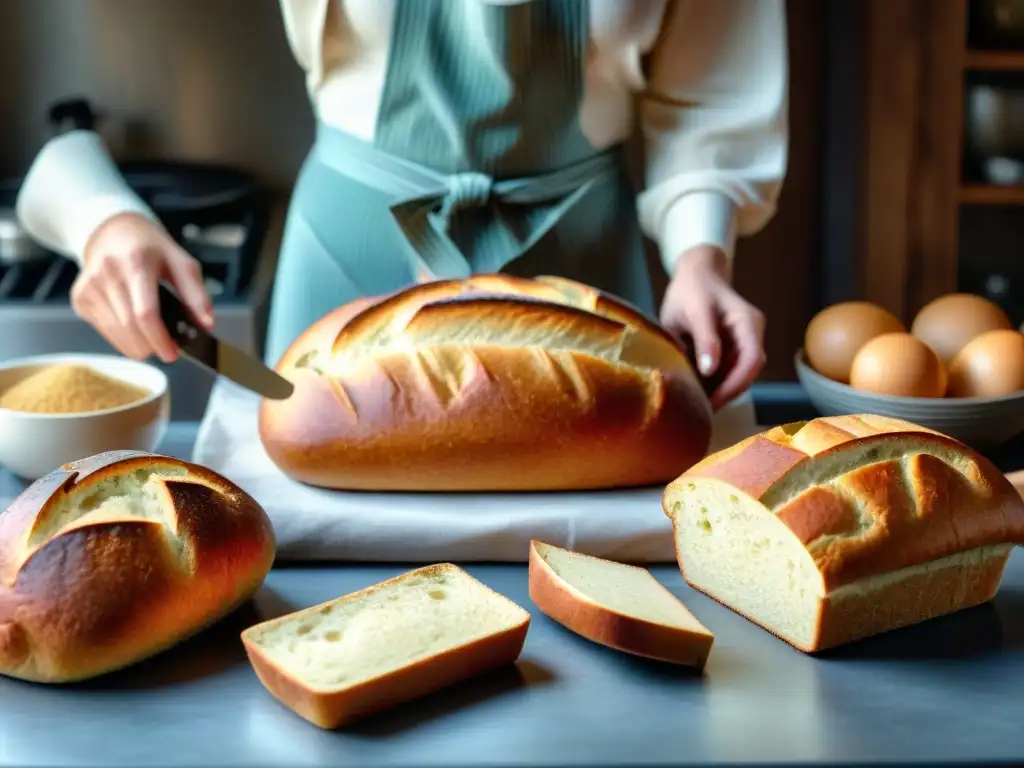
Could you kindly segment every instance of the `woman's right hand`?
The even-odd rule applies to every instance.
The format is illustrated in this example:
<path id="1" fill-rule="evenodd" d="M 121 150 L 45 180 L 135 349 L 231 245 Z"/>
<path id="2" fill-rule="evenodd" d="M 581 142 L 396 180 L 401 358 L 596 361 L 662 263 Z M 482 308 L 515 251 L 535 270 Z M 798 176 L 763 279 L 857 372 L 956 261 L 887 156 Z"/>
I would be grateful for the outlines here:
<path id="1" fill-rule="evenodd" d="M 178 356 L 177 349 L 160 317 L 157 288 L 162 279 L 173 286 L 196 320 L 209 330 L 214 323 L 211 301 L 205 288 L 199 262 L 185 251 L 159 226 L 138 214 L 122 214 L 105 221 L 93 235 L 86 247 L 81 270 L 71 290 L 71 304 L 76 314 L 89 323 L 123 355 L 140 361 L 154 354 L 163 362 L 173 362 Z"/>

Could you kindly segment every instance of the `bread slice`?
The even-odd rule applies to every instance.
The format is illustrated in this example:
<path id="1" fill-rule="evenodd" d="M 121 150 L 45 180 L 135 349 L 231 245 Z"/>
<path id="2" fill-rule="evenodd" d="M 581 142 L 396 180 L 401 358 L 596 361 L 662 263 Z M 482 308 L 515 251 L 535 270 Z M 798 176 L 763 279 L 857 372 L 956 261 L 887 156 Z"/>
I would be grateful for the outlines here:
<path id="1" fill-rule="evenodd" d="M 703 669 L 715 638 L 677 598 L 645 569 L 573 552 L 537 541 L 531 541 L 529 560 L 529 595 L 541 611 L 570 630 L 592 641 L 627 653 L 667 662 Z"/>
<path id="2" fill-rule="evenodd" d="M 273 696 L 299 715 L 321 728 L 332 729 L 405 701 L 409 701 L 485 671 L 513 663 L 522 652 L 531 616 L 516 604 L 486 587 L 454 564 L 437 564 L 414 570 L 349 595 L 250 627 L 242 633 L 243 644 L 256 675 Z"/>

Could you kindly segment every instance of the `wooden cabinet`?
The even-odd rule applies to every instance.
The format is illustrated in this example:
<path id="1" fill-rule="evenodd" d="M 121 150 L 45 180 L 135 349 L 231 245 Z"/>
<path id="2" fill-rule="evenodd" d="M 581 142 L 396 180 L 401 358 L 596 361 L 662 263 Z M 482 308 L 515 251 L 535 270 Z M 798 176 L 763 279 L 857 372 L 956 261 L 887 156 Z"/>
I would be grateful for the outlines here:
<path id="1" fill-rule="evenodd" d="M 964 0 L 864 0 L 861 33 L 865 39 L 863 129 L 859 262 L 863 298 L 879 303 L 907 321 L 929 299 L 957 288 L 957 208 L 960 171 L 965 13 Z"/>
<path id="2" fill-rule="evenodd" d="M 850 148 L 862 161 L 863 172 L 858 181 L 857 211 L 849 233 L 857 238 L 856 280 L 859 296 L 883 305 L 908 322 L 923 304 L 941 294 L 958 290 L 977 291 L 983 277 L 964 280 L 965 260 L 990 261 L 977 270 L 991 270 L 992 228 L 1003 230 L 1001 248 L 1012 254 L 1012 234 L 1024 224 L 1024 187 L 988 184 L 971 171 L 969 152 L 965 153 L 965 88 L 989 78 L 1018 74 L 1020 90 L 1024 100 L 1024 51 L 977 49 L 968 28 L 972 0 L 863 0 L 854 24 L 863 49 L 859 82 L 846 90 L 862 107 L 861 141 Z"/>
<path id="3" fill-rule="evenodd" d="M 767 362 L 762 380 L 790 380 L 795 378 L 793 359 L 795 351 L 802 343 L 805 326 L 819 306 L 823 224 L 822 187 L 823 160 L 826 137 L 822 121 L 827 85 L 826 54 L 827 4 L 817 0 L 788 0 L 788 29 L 790 62 L 789 159 L 787 174 L 775 217 L 761 232 L 738 243 L 733 281 L 739 292 L 763 311 L 767 319 L 765 344 Z"/>

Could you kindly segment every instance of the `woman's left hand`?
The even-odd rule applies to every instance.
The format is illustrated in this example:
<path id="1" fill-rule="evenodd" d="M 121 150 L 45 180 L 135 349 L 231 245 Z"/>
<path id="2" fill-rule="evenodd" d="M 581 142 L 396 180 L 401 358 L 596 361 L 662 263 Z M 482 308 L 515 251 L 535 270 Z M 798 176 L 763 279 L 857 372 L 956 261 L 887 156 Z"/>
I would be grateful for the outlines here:
<path id="1" fill-rule="evenodd" d="M 711 405 L 716 410 L 743 392 L 753 383 L 765 364 L 764 342 L 765 316 L 735 291 L 728 281 L 726 256 L 719 249 L 709 246 L 699 246 L 682 254 L 666 292 L 660 314 L 660 322 L 672 333 L 681 337 L 688 335 L 692 338 L 698 368 L 703 377 L 708 378 L 718 371 L 720 383 L 710 395 Z M 732 354 L 723 356 L 723 348 L 731 348 Z M 723 365 L 728 367 L 724 370 L 718 370 Z"/>

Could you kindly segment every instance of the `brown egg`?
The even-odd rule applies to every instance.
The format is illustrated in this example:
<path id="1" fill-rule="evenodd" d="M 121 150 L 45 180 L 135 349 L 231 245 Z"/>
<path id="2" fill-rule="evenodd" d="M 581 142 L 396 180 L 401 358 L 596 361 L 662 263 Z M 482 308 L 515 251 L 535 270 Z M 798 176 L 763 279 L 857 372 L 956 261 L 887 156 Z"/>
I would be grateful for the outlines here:
<path id="1" fill-rule="evenodd" d="M 957 293 L 940 297 L 925 305 L 917 314 L 912 324 L 911 333 L 932 348 L 947 365 L 966 344 L 979 335 L 988 331 L 1013 328 L 1003 309 L 996 304 L 982 297 L 970 294 Z"/>
<path id="2" fill-rule="evenodd" d="M 969 342 L 954 359 L 949 368 L 949 395 L 955 397 L 987 397 L 1005 395 L 1024 389 L 1024 335 L 1015 330 L 995 330 L 981 334 Z"/>
<path id="3" fill-rule="evenodd" d="M 855 389 L 887 395 L 928 398 L 938 398 L 944 395 L 947 383 L 946 369 L 934 351 L 910 334 L 902 332 L 879 335 L 867 343 L 856 354 L 851 367 L 850 384 Z"/>
<path id="4" fill-rule="evenodd" d="M 851 364 L 856 354 L 865 343 L 881 334 L 906 331 L 904 326 L 891 314 L 881 307 L 862 301 L 852 301 L 835 304 L 819 312 L 808 325 L 805 332 L 804 350 L 811 367 L 826 377 L 845 383 L 849 382 Z"/>

